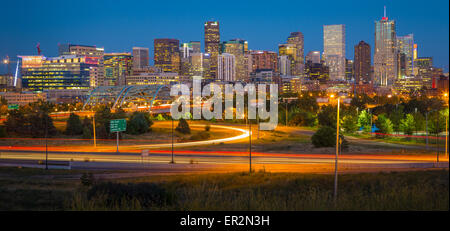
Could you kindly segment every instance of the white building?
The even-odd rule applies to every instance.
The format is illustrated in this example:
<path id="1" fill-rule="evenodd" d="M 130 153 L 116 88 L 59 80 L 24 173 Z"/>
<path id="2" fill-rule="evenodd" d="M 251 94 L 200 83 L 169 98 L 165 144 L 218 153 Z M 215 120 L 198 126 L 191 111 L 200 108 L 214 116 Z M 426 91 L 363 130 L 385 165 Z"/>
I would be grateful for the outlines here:
<path id="1" fill-rule="evenodd" d="M 218 79 L 222 81 L 236 81 L 236 63 L 235 56 L 231 54 L 227 53 L 223 53 L 218 56 Z"/>

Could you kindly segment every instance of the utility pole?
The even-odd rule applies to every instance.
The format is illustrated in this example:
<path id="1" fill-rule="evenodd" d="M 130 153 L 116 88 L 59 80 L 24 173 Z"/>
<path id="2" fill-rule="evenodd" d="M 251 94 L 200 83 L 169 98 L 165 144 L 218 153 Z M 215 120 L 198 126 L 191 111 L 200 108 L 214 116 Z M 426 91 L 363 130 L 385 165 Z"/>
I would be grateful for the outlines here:
<path id="1" fill-rule="evenodd" d="M 96 129 L 95 118 L 95 114 L 94 112 L 93 119 L 93 129 L 94 143 L 94 147 L 96 148 L 97 147 L 96 144 Z"/>
<path id="2" fill-rule="evenodd" d="M 46 166 L 45 169 L 48 170 L 48 138 L 47 140 L 48 132 L 48 122 L 47 117 L 43 112 L 43 116 L 45 116 L 45 144 L 46 161 L 45 162 Z"/>
<path id="3" fill-rule="evenodd" d="M 251 163 L 252 159 L 252 155 L 251 157 L 252 149 L 252 135 L 251 124 L 251 120 L 249 120 L 249 172 L 251 175 L 252 171 L 252 166 L 251 168 L 252 161 Z"/>
<path id="4" fill-rule="evenodd" d="M 174 122 L 172 117 L 172 138 L 171 153 L 171 162 L 169 163 L 174 164 Z"/>
<path id="5" fill-rule="evenodd" d="M 338 177 L 338 164 L 339 146 L 340 148 L 339 141 L 339 118 L 340 102 L 340 98 L 338 94 L 337 116 L 337 120 L 336 141 L 336 147 L 335 166 L 335 170 L 334 189 L 334 200 L 335 206 L 337 201 L 337 197 Z"/>

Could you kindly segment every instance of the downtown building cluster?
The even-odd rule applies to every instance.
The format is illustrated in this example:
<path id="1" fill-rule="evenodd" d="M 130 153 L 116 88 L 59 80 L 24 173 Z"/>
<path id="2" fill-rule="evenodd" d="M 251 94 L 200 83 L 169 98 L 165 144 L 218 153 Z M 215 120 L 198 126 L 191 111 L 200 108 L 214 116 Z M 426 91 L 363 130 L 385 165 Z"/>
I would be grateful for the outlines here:
<path id="1" fill-rule="evenodd" d="M 58 44 L 58 57 L 47 57 L 40 55 L 19 56 L 16 73 L 1 76 L 0 83 L 4 92 L 10 87 L 40 94 L 44 93 L 55 98 L 53 101 L 59 101 L 65 97 L 69 100 L 78 99 L 82 100 L 91 90 L 101 86 L 109 86 L 190 83 L 194 77 L 201 77 L 203 82 L 230 83 L 236 82 L 249 83 L 277 83 L 281 93 L 299 93 L 303 91 L 339 91 L 382 94 L 407 93 L 418 90 L 427 90 L 434 93 L 441 86 L 448 85 L 448 73 L 444 74 L 440 68 L 434 68 L 432 57 L 418 57 L 418 46 L 414 41 L 413 34 L 398 36 L 396 32 L 396 24 L 394 20 L 390 20 L 385 16 L 380 20 L 375 22 L 375 40 L 372 64 L 372 47 L 363 40 L 354 46 L 354 60 L 346 59 L 346 34 L 345 25 L 323 25 L 323 51 L 314 50 L 304 54 L 304 34 L 300 32 L 292 32 L 286 39 L 285 43 L 279 44 L 277 52 L 264 50 L 250 50 L 248 41 L 239 38 L 222 41 L 220 34 L 220 25 L 218 21 L 209 21 L 204 23 L 204 49 L 202 53 L 200 41 L 181 42 L 173 38 L 154 38 L 153 65 L 150 65 L 151 54 L 148 48 L 140 47 L 133 47 L 132 52 L 116 53 L 105 53 L 105 49 L 94 46 L 67 44 Z"/>

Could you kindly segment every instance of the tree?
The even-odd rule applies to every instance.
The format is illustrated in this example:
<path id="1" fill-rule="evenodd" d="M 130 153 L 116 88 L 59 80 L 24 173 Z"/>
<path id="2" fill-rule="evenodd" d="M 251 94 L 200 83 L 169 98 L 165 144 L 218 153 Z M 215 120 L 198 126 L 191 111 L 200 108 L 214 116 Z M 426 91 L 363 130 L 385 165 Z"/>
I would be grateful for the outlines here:
<path id="1" fill-rule="evenodd" d="M 375 123 L 379 130 L 377 136 L 378 137 L 383 138 L 388 134 L 392 134 L 393 130 L 393 126 L 391 120 L 384 115 L 386 114 L 383 114 L 379 115 Z"/>
<path id="2" fill-rule="evenodd" d="M 414 118 L 412 114 L 407 114 L 405 118 L 400 120 L 400 130 L 402 130 L 405 135 L 412 135 L 415 129 L 415 123 Z"/>
<path id="3" fill-rule="evenodd" d="M 334 128 L 326 126 L 322 126 L 315 132 L 311 138 L 312 143 L 316 148 L 323 147 L 335 147 L 336 143 L 336 128 Z M 340 133 L 340 136 L 339 136 L 342 141 L 342 149 L 347 149 L 348 145 L 348 143 L 342 135 Z"/>
<path id="4" fill-rule="evenodd" d="M 331 128 L 336 128 L 336 121 L 337 113 L 336 108 L 330 105 L 325 105 L 327 106 L 323 106 L 321 111 L 318 114 L 318 121 L 319 125 L 324 126 L 333 127 Z"/>
<path id="5" fill-rule="evenodd" d="M 316 122 L 316 116 L 311 112 L 300 110 L 300 111 L 295 113 L 289 121 L 290 126 L 291 125 L 298 126 L 307 126 L 311 127 L 315 126 Z"/>
<path id="6" fill-rule="evenodd" d="M 148 113 L 138 112 L 134 112 L 128 121 L 127 129 L 126 132 L 130 134 L 136 135 L 146 133 L 150 131 L 150 127 L 153 123 L 150 119 Z"/>
<path id="7" fill-rule="evenodd" d="M 319 106 L 317 102 L 316 97 L 312 96 L 308 95 L 310 94 L 306 94 L 298 98 L 297 105 L 297 106 L 300 110 L 313 113 L 317 113 L 318 109 L 319 111 Z"/>
<path id="8" fill-rule="evenodd" d="M 83 126 L 81 122 L 80 117 L 74 113 L 71 113 L 67 121 L 66 125 L 66 129 L 65 134 L 70 135 L 81 135 L 83 132 Z"/>
<path id="9" fill-rule="evenodd" d="M 393 126 L 393 131 L 398 132 L 400 132 L 401 131 L 400 126 L 402 118 L 403 120 L 404 114 L 404 106 L 402 105 L 398 105 L 391 113 L 387 112 L 389 116 L 389 118 Z"/>
<path id="10" fill-rule="evenodd" d="M 357 131 L 358 129 L 358 124 L 355 116 L 349 115 L 345 115 L 342 120 L 342 127 L 345 132 L 351 134 Z"/>
<path id="11" fill-rule="evenodd" d="M 414 128 L 416 133 L 419 131 L 424 131 L 426 123 L 425 118 L 422 113 L 418 112 L 416 113 L 413 114 L 413 115 L 415 123 L 414 126 L 415 124 Z"/>
<path id="12" fill-rule="evenodd" d="M 362 110 L 358 117 L 358 128 L 363 127 L 363 130 L 366 132 L 370 132 L 371 130 L 370 126 L 371 122 L 371 114 L 367 112 L 369 111 L 364 110 L 363 112 Z"/>
<path id="13" fill-rule="evenodd" d="M 181 133 L 185 134 L 189 134 L 191 133 L 190 128 L 186 120 L 182 118 L 179 121 L 178 125 L 175 130 Z"/>

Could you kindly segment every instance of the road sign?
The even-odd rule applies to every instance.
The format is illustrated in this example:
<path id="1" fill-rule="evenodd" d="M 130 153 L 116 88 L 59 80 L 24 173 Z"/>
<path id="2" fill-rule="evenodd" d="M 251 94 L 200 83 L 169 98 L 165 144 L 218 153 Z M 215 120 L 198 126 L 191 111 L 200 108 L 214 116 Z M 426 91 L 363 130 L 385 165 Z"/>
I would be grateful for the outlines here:
<path id="1" fill-rule="evenodd" d="M 17 104 L 8 104 L 8 110 L 10 110 L 19 109 L 19 105 Z"/>
<path id="2" fill-rule="evenodd" d="M 118 132 L 125 131 L 126 129 L 126 120 L 124 119 L 117 119 L 115 120 L 111 120 L 110 123 L 110 132 Z"/>

